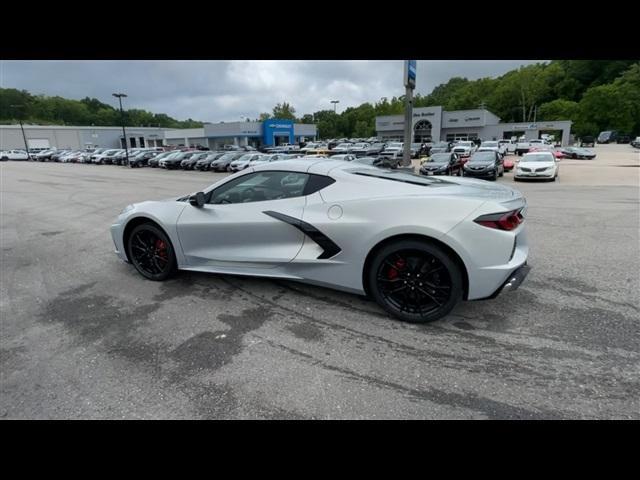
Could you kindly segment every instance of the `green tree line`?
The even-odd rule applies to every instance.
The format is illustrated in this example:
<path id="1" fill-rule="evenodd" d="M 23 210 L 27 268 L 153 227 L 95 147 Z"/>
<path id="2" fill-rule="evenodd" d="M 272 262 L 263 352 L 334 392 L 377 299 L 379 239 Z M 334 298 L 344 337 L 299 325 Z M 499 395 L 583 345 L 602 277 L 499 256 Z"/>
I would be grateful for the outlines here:
<path id="1" fill-rule="evenodd" d="M 203 126 L 203 122 L 193 120 L 179 121 L 163 113 L 156 114 L 140 109 L 124 109 L 122 117 L 119 109 L 93 98 L 87 97 L 81 100 L 66 99 L 58 96 L 51 97 L 42 95 L 33 95 L 27 91 L 8 88 L 0 88 L 0 123 L 5 124 L 17 123 L 19 119 L 26 123 L 45 125 L 109 126 L 122 125 L 123 118 L 126 126 L 154 126 L 168 128 L 197 128 Z"/>
<path id="2" fill-rule="evenodd" d="M 613 129 L 640 135 L 640 60 L 555 60 L 548 63 L 539 63 L 521 67 L 498 77 L 473 80 L 461 77 L 455 77 L 437 87 L 428 95 L 415 94 L 414 107 L 441 106 L 446 110 L 474 109 L 483 106 L 500 117 L 503 122 L 522 122 L 564 120 L 573 120 L 572 132 L 579 136 L 596 134 L 604 130 Z M 95 99 L 70 100 L 59 97 L 35 96 L 23 90 L 0 89 L 0 123 L 13 123 L 20 117 L 27 123 L 74 125 L 121 125 L 120 111 Z M 287 102 L 277 104 L 270 113 L 261 113 L 256 121 L 271 118 L 291 119 L 303 123 L 316 123 L 321 138 L 359 137 L 364 138 L 375 135 L 375 116 L 401 114 L 404 109 L 404 97 L 398 96 L 347 108 L 338 114 L 329 109 L 296 116 L 296 109 Z M 129 126 L 150 125 L 171 128 L 200 128 L 204 123 L 192 120 L 178 121 L 165 114 L 156 114 L 143 110 L 131 109 L 125 111 L 125 123 Z M 11 105 L 24 105 L 18 109 Z"/>
<path id="3" fill-rule="evenodd" d="M 604 130 L 612 129 L 640 135 L 640 61 L 636 60 L 558 60 L 547 63 L 539 63 L 521 67 L 496 78 L 482 78 L 477 80 L 455 77 L 437 87 L 428 95 L 415 94 L 414 107 L 442 106 L 446 110 L 474 109 L 483 106 L 500 117 L 503 122 L 520 122 L 569 120 L 573 122 L 572 131 L 579 136 L 594 135 Z M 338 114 L 328 109 L 305 115 L 296 120 L 305 123 L 317 123 L 321 138 L 359 137 L 364 138 L 375 135 L 375 116 L 401 114 L 404 110 L 404 96 L 399 96 L 348 108 Z M 295 119 L 295 108 L 286 103 L 277 105 L 273 112 L 273 117 Z M 269 118 L 269 114 L 264 113 L 260 118 Z"/>

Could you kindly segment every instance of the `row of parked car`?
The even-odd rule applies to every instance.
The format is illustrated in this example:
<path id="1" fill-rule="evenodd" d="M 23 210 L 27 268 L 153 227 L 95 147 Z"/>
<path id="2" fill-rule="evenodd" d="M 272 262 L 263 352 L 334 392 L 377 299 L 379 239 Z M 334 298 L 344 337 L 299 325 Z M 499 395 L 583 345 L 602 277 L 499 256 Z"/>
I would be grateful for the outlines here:
<path id="1" fill-rule="evenodd" d="M 300 150 L 294 153 L 263 153 L 252 148 L 246 147 L 213 151 L 190 148 L 173 149 L 165 151 L 161 148 L 136 148 L 128 150 L 128 161 L 125 149 L 109 149 L 103 148 L 76 150 L 45 150 L 28 155 L 24 150 L 9 151 L 4 159 L 27 160 L 42 162 L 79 163 L 102 165 L 121 165 L 133 168 L 148 167 L 155 168 L 226 172 L 236 172 L 257 164 L 296 158 L 309 159 L 326 158 L 327 155 L 306 154 Z M 353 154 L 336 154 L 331 158 L 347 161 L 354 161 L 363 164 L 393 168 L 397 167 L 397 162 L 390 161 L 384 157 L 357 157 Z"/>

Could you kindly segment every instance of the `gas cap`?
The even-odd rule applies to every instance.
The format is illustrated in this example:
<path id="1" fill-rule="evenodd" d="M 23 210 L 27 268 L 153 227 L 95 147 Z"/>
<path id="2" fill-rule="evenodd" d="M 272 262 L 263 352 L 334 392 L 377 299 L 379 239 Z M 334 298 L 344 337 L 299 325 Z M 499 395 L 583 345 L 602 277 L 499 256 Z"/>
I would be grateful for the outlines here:
<path id="1" fill-rule="evenodd" d="M 332 205 L 328 210 L 327 212 L 328 216 L 331 220 L 336 220 L 342 217 L 343 211 L 340 205 Z"/>

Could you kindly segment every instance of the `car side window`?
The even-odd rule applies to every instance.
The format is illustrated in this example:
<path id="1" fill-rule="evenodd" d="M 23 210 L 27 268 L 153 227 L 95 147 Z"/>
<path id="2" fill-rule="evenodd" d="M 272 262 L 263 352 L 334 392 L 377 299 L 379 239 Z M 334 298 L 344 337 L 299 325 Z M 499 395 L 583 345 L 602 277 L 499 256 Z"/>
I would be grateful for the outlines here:
<path id="1" fill-rule="evenodd" d="M 247 203 L 296 197 L 304 195 L 305 187 L 309 179 L 309 175 L 299 172 L 265 171 L 245 175 L 226 183 L 212 191 L 208 203 L 213 204 Z"/>

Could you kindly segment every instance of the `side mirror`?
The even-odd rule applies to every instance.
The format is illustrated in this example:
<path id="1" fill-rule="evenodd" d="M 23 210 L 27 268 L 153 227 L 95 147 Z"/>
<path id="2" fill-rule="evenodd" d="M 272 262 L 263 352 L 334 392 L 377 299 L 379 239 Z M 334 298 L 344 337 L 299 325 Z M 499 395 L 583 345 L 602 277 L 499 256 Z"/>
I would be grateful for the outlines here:
<path id="1" fill-rule="evenodd" d="M 203 192 L 197 192 L 189 197 L 189 203 L 194 206 L 199 208 L 205 205 L 205 196 Z"/>

